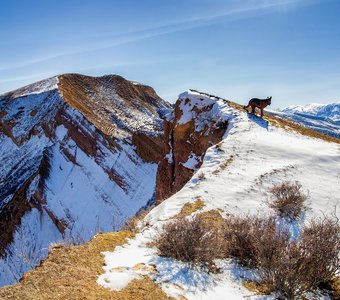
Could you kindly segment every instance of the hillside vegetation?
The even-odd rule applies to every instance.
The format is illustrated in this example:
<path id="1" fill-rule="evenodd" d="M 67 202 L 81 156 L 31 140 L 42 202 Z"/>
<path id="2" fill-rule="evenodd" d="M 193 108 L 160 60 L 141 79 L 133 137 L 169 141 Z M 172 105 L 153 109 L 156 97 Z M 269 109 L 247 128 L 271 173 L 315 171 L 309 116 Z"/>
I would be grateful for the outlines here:
<path id="1" fill-rule="evenodd" d="M 138 300 L 147 299 L 153 300 L 164 299 L 170 299 L 148 276 L 140 280 L 134 280 L 124 289 L 120 291 L 111 291 L 102 287 L 96 283 L 97 276 L 103 272 L 103 260 L 102 251 L 113 251 L 115 247 L 123 244 L 134 235 L 128 231 L 119 231 L 121 232 L 99 234 L 86 244 L 78 246 L 54 245 L 51 250 L 47 259 L 43 261 L 37 269 L 26 273 L 17 285 L 5 287 L 0 289 L 0 299 L 27 300 L 40 300 L 59 299 L 63 300 L 98 299 L 134 299 Z"/>

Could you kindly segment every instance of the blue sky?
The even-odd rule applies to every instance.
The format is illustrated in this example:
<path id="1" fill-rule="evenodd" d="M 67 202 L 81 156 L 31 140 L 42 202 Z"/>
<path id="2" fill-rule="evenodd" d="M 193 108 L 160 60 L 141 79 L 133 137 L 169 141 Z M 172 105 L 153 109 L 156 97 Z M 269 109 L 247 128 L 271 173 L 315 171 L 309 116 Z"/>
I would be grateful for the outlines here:
<path id="1" fill-rule="evenodd" d="M 173 103 L 179 93 L 190 88 L 212 93 L 242 103 L 253 97 L 273 96 L 273 108 L 314 102 L 328 103 L 340 100 L 340 0 L 145 0 L 92 0 L 48 0 L 42 1 L 13 0 L 0 2 L 0 94 L 22 86 L 57 74 L 74 72 L 90 75 L 119 74 L 129 79 L 150 85 L 165 99 Z"/>

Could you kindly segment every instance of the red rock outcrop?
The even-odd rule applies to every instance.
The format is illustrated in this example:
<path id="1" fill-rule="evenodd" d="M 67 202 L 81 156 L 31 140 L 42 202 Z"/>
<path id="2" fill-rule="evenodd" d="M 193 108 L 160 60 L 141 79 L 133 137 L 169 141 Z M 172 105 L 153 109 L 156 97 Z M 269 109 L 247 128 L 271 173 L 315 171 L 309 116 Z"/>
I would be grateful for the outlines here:
<path id="1" fill-rule="evenodd" d="M 205 153 L 207 149 L 221 140 L 227 127 L 228 123 L 220 117 L 217 107 L 218 105 L 218 99 L 198 92 L 190 91 L 180 95 L 175 105 L 175 110 L 164 118 L 164 141 L 165 147 L 164 156 L 158 167 L 156 183 L 156 199 L 158 203 L 174 194 L 184 186 L 202 164 Z"/>

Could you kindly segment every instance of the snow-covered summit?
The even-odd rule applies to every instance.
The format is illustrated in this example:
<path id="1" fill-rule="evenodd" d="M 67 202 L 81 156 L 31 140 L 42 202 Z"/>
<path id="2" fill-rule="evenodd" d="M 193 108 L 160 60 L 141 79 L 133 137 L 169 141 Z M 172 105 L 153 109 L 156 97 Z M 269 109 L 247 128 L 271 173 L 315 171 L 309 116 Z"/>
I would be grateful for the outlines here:
<path id="1" fill-rule="evenodd" d="M 287 107 L 288 108 L 279 109 L 279 111 L 289 114 L 301 114 L 308 115 L 314 117 L 328 119 L 332 121 L 340 121 L 340 102 L 334 102 L 336 103 L 326 104 L 321 104 L 315 103 L 303 105 L 295 105 Z"/>
<path id="2" fill-rule="evenodd" d="M 158 256 L 157 248 L 150 246 L 158 235 L 159 229 L 165 224 L 172 221 L 186 203 L 193 203 L 199 198 L 205 205 L 198 212 L 217 210 L 224 216 L 231 214 L 260 213 L 270 212 L 266 202 L 268 198 L 268 189 L 275 184 L 285 181 L 299 181 L 310 197 L 310 207 L 305 216 L 306 220 L 313 216 L 336 213 L 340 217 L 339 211 L 334 212 L 334 207 L 340 203 L 340 167 L 339 144 L 313 138 L 273 125 L 262 119 L 234 108 L 224 101 L 211 98 L 218 112 L 228 123 L 228 127 L 221 143 L 217 146 L 213 145 L 206 152 L 202 166 L 181 190 L 151 210 L 140 225 L 141 232 L 124 246 L 118 247 L 112 252 L 105 252 L 105 273 L 100 276 L 97 282 L 105 287 L 115 290 L 123 289 L 132 280 L 148 276 L 170 296 L 181 299 L 243 299 L 248 297 L 254 299 L 264 299 L 264 297 L 257 296 L 245 288 L 241 283 L 249 274 L 227 260 L 219 262 L 221 274 L 210 274 L 200 271 L 189 269 L 187 265 L 175 260 Z M 188 100 L 182 105 L 190 107 L 189 102 L 199 104 L 199 95 L 185 93 L 180 96 L 180 101 Z"/>

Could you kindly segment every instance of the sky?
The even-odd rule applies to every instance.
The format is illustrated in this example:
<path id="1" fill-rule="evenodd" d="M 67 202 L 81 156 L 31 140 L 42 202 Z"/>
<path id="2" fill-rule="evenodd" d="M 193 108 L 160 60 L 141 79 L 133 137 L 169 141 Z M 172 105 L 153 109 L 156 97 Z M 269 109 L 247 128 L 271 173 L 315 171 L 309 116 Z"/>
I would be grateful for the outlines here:
<path id="1" fill-rule="evenodd" d="M 296 104 L 340 102 L 340 0 L 148 0 L 43 0 L 12 0 L 0 2 L 0 93 L 4 93 L 45 78 L 64 73 L 78 73 L 95 76 L 107 74 L 118 74 L 128 79 L 152 86 L 161 97 L 170 102 L 174 102 L 180 93 L 190 88 L 213 94 L 244 104 L 251 98 L 272 96 L 272 109 Z"/>

